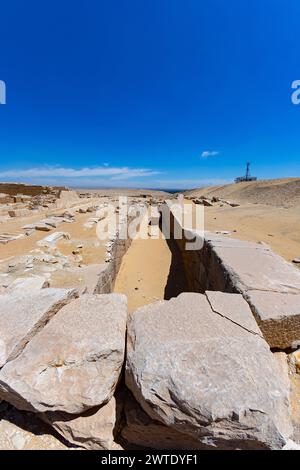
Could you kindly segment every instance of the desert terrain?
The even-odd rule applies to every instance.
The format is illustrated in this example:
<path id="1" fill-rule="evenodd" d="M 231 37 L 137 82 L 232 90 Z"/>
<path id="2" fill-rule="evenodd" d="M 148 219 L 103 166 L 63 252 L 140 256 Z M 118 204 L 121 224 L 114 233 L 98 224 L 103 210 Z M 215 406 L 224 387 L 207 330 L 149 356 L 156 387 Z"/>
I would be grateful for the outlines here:
<path id="1" fill-rule="evenodd" d="M 6 449 L 241 449 L 297 449 L 300 444 L 300 275 L 298 259 L 300 255 L 300 178 L 246 183 L 186 191 L 181 197 L 160 191 L 133 189 L 75 189 L 22 185 L 0 185 L 0 449 Z M 179 203 L 192 208 L 203 207 L 205 216 L 204 237 L 177 219 L 175 207 Z M 97 227 L 105 220 L 109 221 L 116 219 L 106 238 L 100 239 Z M 186 247 L 188 231 L 203 244 L 190 252 Z M 170 236 L 165 238 L 162 227 L 163 213 L 170 217 Z M 119 196 L 128 196 L 129 212 L 123 215 Z M 140 216 L 136 235 L 131 239 L 127 228 Z M 175 235 L 176 227 L 183 235 L 179 238 Z M 142 227 L 147 236 L 141 239 Z"/>
<path id="2" fill-rule="evenodd" d="M 273 250 L 289 261 L 299 257 L 300 251 L 300 178 L 284 179 L 250 182 L 192 190 L 184 193 L 185 196 L 193 198 L 204 196 L 210 199 L 214 197 L 222 200 L 205 209 L 205 230 L 212 231 L 229 231 L 231 237 L 255 242 L 263 242 L 271 246 Z M 235 208 L 224 201 L 239 204 Z"/>

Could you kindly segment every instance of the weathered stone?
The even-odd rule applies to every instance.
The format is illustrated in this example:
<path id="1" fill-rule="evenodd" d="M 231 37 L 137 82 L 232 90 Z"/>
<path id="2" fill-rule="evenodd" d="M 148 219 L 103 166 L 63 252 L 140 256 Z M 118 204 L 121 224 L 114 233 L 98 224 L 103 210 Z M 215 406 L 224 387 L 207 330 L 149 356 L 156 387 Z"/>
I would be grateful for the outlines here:
<path id="1" fill-rule="evenodd" d="M 48 225 L 41 222 L 42 223 L 39 223 L 35 225 L 35 229 L 38 231 L 50 231 L 51 229 L 52 228 Z"/>
<path id="2" fill-rule="evenodd" d="M 72 415 L 60 412 L 48 412 L 41 415 L 41 418 L 53 426 L 53 428 L 69 442 L 78 446 L 91 450 L 108 450 L 112 449 L 114 438 L 114 431 L 117 419 L 116 406 L 116 401 L 113 396 L 110 401 L 99 408 L 87 411 L 81 415 Z"/>
<path id="3" fill-rule="evenodd" d="M 0 307 L 0 368 L 8 361 L 15 359 L 22 351 L 26 345 L 49 320 L 53 316 L 65 305 L 77 295 L 76 290 L 54 289 L 33 289 L 24 291 L 18 290 L 1 296 Z"/>
<path id="4" fill-rule="evenodd" d="M 18 358 L 5 365 L 0 374 L 0 396 L 20 409 L 39 412 L 52 411 L 63 411 L 67 413 L 80 414 L 91 408 L 102 405 L 111 399 L 118 381 L 124 358 L 126 321 L 127 317 L 127 301 L 125 296 L 118 294 L 108 295 L 85 295 L 62 308 L 43 329 L 31 340 Z"/>
<path id="5" fill-rule="evenodd" d="M 245 330 L 258 335 L 262 337 L 262 334 L 247 304 L 241 295 L 235 294 L 227 295 L 221 292 L 213 291 L 206 291 L 206 296 L 210 305 L 211 309 L 216 313 L 226 318 L 245 329 Z"/>
<path id="6" fill-rule="evenodd" d="M 151 226 L 155 226 L 159 225 L 160 217 L 160 213 L 157 206 L 151 206 L 150 209 L 150 213 L 149 222 Z"/>
<path id="7" fill-rule="evenodd" d="M 298 351 L 293 352 L 290 356 L 290 362 L 296 373 L 300 374 L 300 349 L 296 350 Z"/>
<path id="8" fill-rule="evenodd" d="M 70 239 L 70 234 L 66 232 L 54 232 L 49 235 L 36 243 L 38 244 L 36 245 L 45 247 L 54 246 L 58 240 L 63 239 Z"/>
<path id="9" fill-rule="evenodd" d="M 167 302 L 163 301 L 138 309 L 133 315 L 129 323 L 128 336 L 128 352 L 126 370 L 126 383 L 144 410 L 151 418 L 199 441 L 199 445 L 208 445 L 219 448 L 254 448 L 282 448 L 292 431 L 291 427 L 288 395 L 274 359 L 265 340 L 257 333 L 245 328 L 245 321 L 240 325 L 238 312 L 230 313 L 227 302 L 221 303 L 218 298 L 218 313 L 214 312 L 206 297 L 202 294 L 186 293 Z M 251 323 L 251 312 L 249 308 L 247 325 Z M 219 294 L 225 297 L 231 298 L 231 294 Z M 246 315 L 246 310 L 241 314 Z"/>
<path id="10" fill-rule="evenodd" d="M 291 388 L 291 386 L 289 378 L 289 373 L 288 358 L 285 352 L 276 352 L 272 354 L 277 364 L 279 372 L 281 375 L 282 380 L 288 393 L 290 394 Z"/>
<path id="11" fill-rule="evenodd" d="M 292 420 L 294 431 L 292 439 L 298 444 L 300 444 L 300 349 L 292 353 L 288 356 L 289 374 L 289 379 L 291 387 L 291 392 L 290 396 L 292 416 Z"/>
<path id="12" fill-rule="evenodd" d="M 49 287 L 49 281 L 47 281 L 45 277 L 41 276 L 37 276 L 33 276 L 24 278 L 19 278 L 15 279 L 11 284 L 10 283 L 7 290 L 8 292 L 17 291 L 25 293 L 29 290 L 34 289 L 40 289 L 44 288 Z"/>
<path id="13" fill-rule="evenodd" d="M 6 244 L 11 241 L 23 238 L 24 236 L 24 234 L 18 234 L 2 233 L 4 234 L 0 234 L 0 244 Z"/>
<path id="14" fill-rule="evenodd" d="M 211 261 L 220 263 L 220 267 L 226 275 L 230 277 L 232 286 L 241 293 L 251 290 L 257 290 L 287 293 L 300 293 L 300 271 L 296 269 L 282 258 L 271 251 L 270 249 L 258 244 L 242 241 L 235 239 L 230 239 L 207 233 L 205 236 L 206 242 L 212 251 L 215 259 Z"/>
<path id="15" fill-rule="evenodd" d="M 250 290 L 244 295 L 249 304 L 254 314 L 262 332 L 269 345 L 273 348 L 286 349 L 290 347 L 295 347 L 300 344 L 300 294 L 291 294 L 276 292 L 266 292 L 258 290 Z"/>
<path id="16" fill-rule="evenodd" d="M 51 428 L 40 421 L 37 416 L 30 413 L 23 413 L 15 409 L 9 409 L 0 420 L 0 450 L 65 450 L 69 449 L 66 445 L 51 433 Z"/>
<path id="17" fill-rule="evenodd" d="M 286 348 L 295 346 L 298 342 L 300 336 L 299 313 L 298 307 L 300 292 L 300 271 L 281 257 L 273 253 L 268 246 L 220 236 L 206 232 L 204 235 L 191 231 L 201 248 L 188 251 L 186 247 L 189 241 L 184 230 L 184 239 L 175 240 L 182 254 L 184 268 L 188 286 L 190 291 L 201 292 L 209 290 L 237 293 L 241 293 L 246 300 L 251 303 L 251 308 L 265 337 L 271 347 Z M 175 207 L 170 203 L 165 206 L 170 213 L 174 228 L 173 232 L 178 229 L 182 231 L 182 227 L 176 215 Z M 269 299 L 268 303 L 263 299 Z"/>
<path id="18" fill-rule="evenodd" d="M 207 199 L 203 198 L 202 201 L 203 205 L 207 207 L 212 207 L 213 205 L 213 203 Z"/>
<path id="19" fill-rule="evenodd" d="M 42 224 L 43 223 L 50 226 L 51 227 L 56 228 L 63 222 L 62 218 L 58 217 L 52 217 L 42 220 Z"/>
<path id="20" fill-rule="evenodd" d="M 282 450 L 300 450 L 300 445 L 296 443 L 292 440 L 288 440 L 286 444 L 283 448 Z"/>
<path id="21" fill-rule="evenodd" d="M 22 217 L 30 215 L 32 213 L 30 209 L 24 208 L 20 209 L 18 209 L 10 210 L 8 212 L 10 217 Z"/>
<path id="22" fill-rule="evenodd" d="M 201 445 L 198 441 L 191 436 L 178 432 L 177 430 L 167 426 L 158 421 L 151 419 L 132 396 L 129 392 L 125 402 L 125 411 L 126 423 L 121 433 L 122 438 L 128 443 L 144 448 L 167 450 L 172 449 L 177 450 L 210 449 L 205 444 Z"/>

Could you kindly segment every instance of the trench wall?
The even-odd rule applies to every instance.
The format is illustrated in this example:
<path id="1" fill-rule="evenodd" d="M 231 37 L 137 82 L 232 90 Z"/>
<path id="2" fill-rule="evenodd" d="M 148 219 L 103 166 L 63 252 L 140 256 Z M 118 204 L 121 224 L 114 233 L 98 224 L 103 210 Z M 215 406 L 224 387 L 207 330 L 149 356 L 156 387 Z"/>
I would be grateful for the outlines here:
<path id="1" fill-rule="evenodd" d="M 120 238 L 120 233 L 121 232 L 117 232 L 115 238 L 111 241 L 110 250 L 110 258 L 103 269 L 99 275 L 97 284 L 94 291 L 94 294 L 102 294 L 111 293 L 113 290 L 116 278 L 118 274 L 122 261 L 123 257 L 131 245 L 132 239 L 128 237 L 124 239 L 125 238 Z M 129 225 L 135 217 L 132 216 L 128 216 L 127 223 Z M 120 231 L 123 231 L 121 226 Z"/>
<path id="2" fill-rule="evenodd" d="M 184 229 L 181 223 L 176 216 L 171 208 L 171 204 L 166 202 L 166 212 L 170 218 L 170 226 L 171 236 L 179 249 L 183 263 L 189 291 L 203 293 L 207 290 L 213 290 L 232 293 L 239 293 L 240 291 L 234 284 L 231 277 L 224 266 L 221 260 L 213 250 L 209 240 L 205 237 L 200 235 L 193 231 L 188 229 Z M 192 241 L 202 247 L 195 250 L 187 250 L 186 245 Z M 182 238 L 176 239 L 177 234 L 181 234 Z"/>
<path id="3" fill-rule="evenodd" d="M 95 286 L 94 294 L 102 294 L 111 293 L 113 290 L 115 281 L 120 268 L 123 256 L 124 256 L 131 244 L 131 239 L 128 238 L 124 240 L 119 238 L 118 234 L 111 246 L 111 256 L 110 260 L 106 263 L 104 269 L 99 275 L 96 287 Z"/>

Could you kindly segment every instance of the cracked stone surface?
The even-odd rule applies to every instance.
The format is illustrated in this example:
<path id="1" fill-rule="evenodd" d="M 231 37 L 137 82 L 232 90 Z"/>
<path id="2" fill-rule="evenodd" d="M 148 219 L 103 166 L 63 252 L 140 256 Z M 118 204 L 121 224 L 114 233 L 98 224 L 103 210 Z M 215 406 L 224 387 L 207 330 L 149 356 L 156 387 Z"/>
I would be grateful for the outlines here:
<path id="1" fill-rule="evenodd" d="M 229 309 L 232 294 L 220 294 L 214 298 L 212 293 L 205 295 L 185 292 L 175 299 L 160 302 L 140 308 L 133 314 L 128 326 L 128 353 L 126 367 L 126 384 L 149 417 L 183 434 L 190 436 L 199 441 L 199 448 L 203 445 L 227 449 L 232 448 L 273 449 L 282 448 L 292 432 L 288 392 L 273 356 L 266 342 L 256 330 L 250 309 L 243 299 L 233 301 L 234 310 L 242 309 L 230 315 Z M 208 300 L 209 296 L 213 305 L 221 313 L 214 313 Z M 246 331 L 245 326 L 249 328 L 254 331 Z M 244 319 L 238 324 L 242 315 Z"/>
<path id="2" fill-rule="evenodd" d="M 116 294 L 107 295 L 85 295 L 73 301 L 61 309 L 41 331 L 33 337 L 19 356 L 5 365 L 0 372 L 0 397 L 13 405 L 18 409 L 37 412 L 54 411 L 63 411 L 67 413 L 80 414 L 91 408 L 98 406 L 110 400 L 114 393 L 124 359 L 127 312 L 127 300 L 124 295 Z"/>
<path id="3" fill-rule="evenodd" d="M 253 316 L 249 310 L 249 307 L 241 295 L 239 294 L 224 295 L 224 293 L 215 291 L 206 291 L 205 294 L 213 311 L 217 313 L 243 328 L 247 331 L 251 333 L 256 334 L 262 337 L 262 334 Z"/>

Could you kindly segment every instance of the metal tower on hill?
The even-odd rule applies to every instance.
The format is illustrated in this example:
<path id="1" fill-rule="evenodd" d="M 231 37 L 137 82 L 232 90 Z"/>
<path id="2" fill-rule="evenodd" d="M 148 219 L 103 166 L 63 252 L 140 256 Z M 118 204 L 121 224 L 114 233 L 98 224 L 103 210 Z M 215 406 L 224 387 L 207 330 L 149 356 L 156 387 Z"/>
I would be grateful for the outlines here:
<path id="1" fill-rule="evenodd" d="M 238 176 L 235 180 L 236 183 L 243 182 L 256 181 L 257 179 L 257 177 L 252 177 L 250 173 L 250 162 L 247 162 L 246 168 L 246 172 L 245 176 L 239 177 Z"/>

